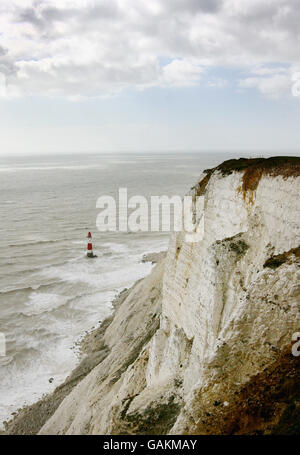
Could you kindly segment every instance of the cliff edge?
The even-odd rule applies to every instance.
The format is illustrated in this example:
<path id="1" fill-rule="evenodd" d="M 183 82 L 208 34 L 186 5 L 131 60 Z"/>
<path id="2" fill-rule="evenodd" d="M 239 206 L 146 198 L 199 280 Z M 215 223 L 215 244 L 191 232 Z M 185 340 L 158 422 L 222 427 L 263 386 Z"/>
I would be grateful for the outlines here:
<path id="1" fill-rule="evenodd" d="M 226 161 L 216 168 L 205 171 L 190 192 L 194 202 L 192 210 L 199 238 L 196 242 L 188 241 L 184 231 L 172 235 L 166 258 L 161 260 L 149 275 L 124 294 L 112 317 L 94 335 L 93 349 L 94 361 L 82 376 L 70 385 L 55 403 L 48 396 L 48 407 L 40 403 L 39 424 L 34 416 L 34 406 L 27 409 L 7 425 L 7 433 L 21 433 L 27 425 L 28 432 L 43 434 L 257 434 L 300 432 L 300 415 L 299 358 L 291 354 L 293 333 L 300 331 L 300 157 L 275 157 L 267 159 L 243 159 Z M 200 211 L 195 208 L 199 196 L 203 201 Z"/>

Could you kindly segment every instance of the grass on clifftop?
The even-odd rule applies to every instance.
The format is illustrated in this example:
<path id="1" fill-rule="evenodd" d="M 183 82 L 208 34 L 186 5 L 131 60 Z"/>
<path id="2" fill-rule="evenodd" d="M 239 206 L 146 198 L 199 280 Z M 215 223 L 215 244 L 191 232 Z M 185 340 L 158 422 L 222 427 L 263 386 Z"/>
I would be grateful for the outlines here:
<path id="1" fill-rule="evenodd" d="M 255 191 L 258 185 L 260 180 L 263 175 L 269 175 L 275 177 L 280 175 L 284 178 L 300 176 L 300 157 L 276 156 L 275 157 L 265 158 L 243 158 L 227 160 L 214 168 L 203 170 L 207 175 L 196 186 L 196 191 L 198 196 L 202 195 L 204 192 L 211 176 L 216 170 L 224 176 L 230 175 L 234 172 L 243 172 L 242 185 L 241 190 L 245 199 L 247 191 Z"/>

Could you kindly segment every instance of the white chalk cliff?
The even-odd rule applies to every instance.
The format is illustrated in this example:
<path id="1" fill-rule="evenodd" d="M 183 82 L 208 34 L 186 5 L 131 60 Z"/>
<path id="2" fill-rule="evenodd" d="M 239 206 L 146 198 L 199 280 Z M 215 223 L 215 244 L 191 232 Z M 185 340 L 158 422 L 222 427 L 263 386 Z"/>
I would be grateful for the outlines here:
<path id="1" fill-rule="evenodd" d="M 211 170 L 203 174 L 191 191 L 191 195 L 204 197 L 203 212 L 195 214 L 197 223 L 203 223 L 203 236 L 199 242 L 188 242 L 184 231 L 172 235 L 166 258 L 157 264 L 150 275 L 136 284 L 121 304 L 116 308 L 114 316 L 104 333 L 101 346 L 106 348 L 104 359 L 85 376 L 64 399 L 40 430 L 40 434 L 75 434 L 200 433 L 219 432 L 214 420 L 216 414 L 225 431 L 224 420 L 236 423 L 235 413 L 240 395 L 254 378 L 273 373 L 272 368 L 286 351 L 290 356 L 292 334 L 300 330 L 300 279 L 299 256 L 300 234 L 300 192 L 299 161 L 272 160 L 253 162 L 245 160 Z M 275 410 L 277 424 L 286 409 L 283 405 Z M 274 420 L 272 415 L 264 418 L 263 431 Z M 231 432 L 241 432 L 241 426 L 229 428 Z"/>

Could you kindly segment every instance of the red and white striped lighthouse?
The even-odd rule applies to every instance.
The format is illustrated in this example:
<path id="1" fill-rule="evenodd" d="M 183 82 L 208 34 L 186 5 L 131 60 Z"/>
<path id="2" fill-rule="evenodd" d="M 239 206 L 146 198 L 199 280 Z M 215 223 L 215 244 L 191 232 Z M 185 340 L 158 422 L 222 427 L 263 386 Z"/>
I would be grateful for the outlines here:
<path id="1" fill-rule="evenodd" d="M 87 257 L 92 258 L 97 257 L 97 256 L 93 254 L 92 237 L 92 236 L 91 232 L 88 232 L 88 237 L 87 235 L 88 240 L 87 249 Z"/>

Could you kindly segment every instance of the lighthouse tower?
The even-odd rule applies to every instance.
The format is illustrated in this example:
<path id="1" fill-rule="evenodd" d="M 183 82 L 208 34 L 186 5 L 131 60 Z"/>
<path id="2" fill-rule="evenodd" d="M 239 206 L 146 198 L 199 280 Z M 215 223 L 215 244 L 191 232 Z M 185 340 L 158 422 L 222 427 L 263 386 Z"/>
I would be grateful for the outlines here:
<path id="1" fill-rule="evenodd" d="M 92 240 L 92 236 L 91 232 L 89 232 L 87 238 L 88 238 L 87 251 L 87 257 L 92 258 L 94 258 L 98 256 L 94 255 L 93 251 Z"/>

